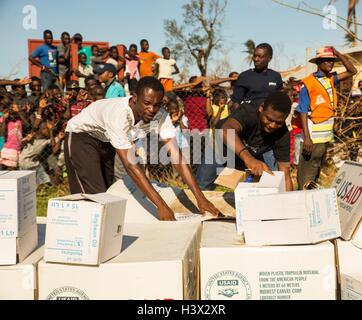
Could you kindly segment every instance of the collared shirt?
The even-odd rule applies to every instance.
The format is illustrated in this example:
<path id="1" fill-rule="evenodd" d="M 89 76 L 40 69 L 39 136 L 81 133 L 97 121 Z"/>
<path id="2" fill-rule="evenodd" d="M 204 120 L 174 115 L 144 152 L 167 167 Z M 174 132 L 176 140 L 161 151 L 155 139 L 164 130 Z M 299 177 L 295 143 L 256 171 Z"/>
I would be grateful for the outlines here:
<path id="1" fill-rule="evenodd" d="M 114 79 L 112 83 L 108 86 L 106 88 L 106 93 L 105 98 L 108 99 L 115 98 L 119 98 L 126 97 L 126 94 L 124 89 L 121 84 Z"/>
<path id="2" fill-rule="evenodd" d="M 270 93 L 281 90 L 283 86 L 283 82 L 280 74 L 274 70 L 268 69 L 263 72 L 258 72 L 254 69 L 251 69 L 240 74 L 238 80 L 236 80 L 233 93 L 231 96 L 231 100 L 237 103 L 250 102 L 254 104 L 257 107 L 268 97 Z"/>
<path id="3" fill-rule="evenodd" d="M 129 105 L 130 98 L 116 98 L 112 99 L 107 99 L 96 101 L 86 108 L 79 114 L 70 120 L 67 125 L 66 132 L 79 133 L 87 133 L 93 137 L 103 142 L 110 142 L 115 149 L 126 150 L 131 148 L 134 141 L 143 138 L 152 130 L 156 130 L 162 140 L 170 139 L 175 137 L 175 129 L 169 116 L 166 112 L 162 110 L 156 115 L 154 120 L 149 124 L 145 124 L 141 121 L 136 124 L 133 112 Z"/>

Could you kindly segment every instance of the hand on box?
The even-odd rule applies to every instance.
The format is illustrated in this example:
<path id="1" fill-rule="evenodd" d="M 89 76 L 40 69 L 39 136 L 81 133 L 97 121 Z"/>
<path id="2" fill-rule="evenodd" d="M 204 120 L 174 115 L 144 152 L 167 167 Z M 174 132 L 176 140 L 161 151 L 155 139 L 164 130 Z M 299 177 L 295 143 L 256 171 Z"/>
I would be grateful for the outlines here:
<path id="1" fill-rule="evenodd" d="M 254 158 L 250 158 L 252 159 L 245 161 L 245 164 L 252 174 L 258 176 L 262 176 L 263 172 L 266 172 L 272 175 L 273 175 L 273 173 L 270 169 L 265 163 Z"/>
<path id="2" fill-rule="evenodd" d="M 208 213 L 216 217 L 220 216 L 221 213 L 220 212 L 212 203 L 205 198 L 199 201 L 198 202 L 198 207 L 201 214 L 204 215 L 208 214 Z"/>
<path id="3" fill-rule="evenodd" d="M 159 220 L 160 219 L 162 221 L 176 221 L 173 211 L 167 206 L 166 206 L 158 209 Z"/>

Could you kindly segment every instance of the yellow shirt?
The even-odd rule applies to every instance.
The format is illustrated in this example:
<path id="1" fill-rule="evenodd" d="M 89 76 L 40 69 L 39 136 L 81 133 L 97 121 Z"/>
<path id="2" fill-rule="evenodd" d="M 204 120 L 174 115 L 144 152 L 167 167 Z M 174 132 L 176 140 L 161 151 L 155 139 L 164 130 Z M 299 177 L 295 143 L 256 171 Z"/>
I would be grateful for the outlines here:
<path id="1" fill-rule="evenodd" d="M 226 119 L 226 118 L 230 116 L 230 111 L 228 105 L 226 105 L 220 116 L 220 120 Z M 215 105 L 212 105 L 213 115 L 214 119 L 217 115 L 219 110 L 219 106 Z"/>

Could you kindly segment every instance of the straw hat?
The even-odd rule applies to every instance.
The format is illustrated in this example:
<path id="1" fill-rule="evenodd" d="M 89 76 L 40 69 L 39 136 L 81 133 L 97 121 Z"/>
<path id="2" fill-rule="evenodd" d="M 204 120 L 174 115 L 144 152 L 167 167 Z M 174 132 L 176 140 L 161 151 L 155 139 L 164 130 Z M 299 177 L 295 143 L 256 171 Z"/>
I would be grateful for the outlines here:
<path id="1" fill-rule="evenodd" d="M 309 61 L 311 63 L 316 63 L 318 59 L 324 58 L 337 59 L 337 58 L 334 54 L 332 48 L 328 47 L 325 47 L 317 49 L 316 55 L 317 56 Z"/>

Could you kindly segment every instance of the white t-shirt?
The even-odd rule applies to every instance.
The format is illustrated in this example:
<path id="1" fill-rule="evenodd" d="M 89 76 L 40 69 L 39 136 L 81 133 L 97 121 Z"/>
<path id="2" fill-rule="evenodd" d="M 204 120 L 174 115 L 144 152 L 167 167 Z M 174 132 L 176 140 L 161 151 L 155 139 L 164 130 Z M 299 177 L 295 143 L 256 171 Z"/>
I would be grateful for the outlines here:
<path id="1" fill-rule="evenodd" d="M 156 62 L 159 66 L 159 74 L 158 78 L 161 79 L 171 79 L 174 77 L 172 76 L 173 70 L 173 66 L 177 65 L 176 64 L 176 60 L 172 59 L 167 60 L 163 58 L 160 58 L 156 60 Z"/>
<path id="2" fill-rule="evenodd" d="M 118 64 L 116 60 L 112 58 L 108 58 L 106 61 L 106 64 L 110 64 L 114 65 L 117 70 L 118 70 Z"/>
<path id="3" fill-rule="evenodd" d="M 151 130 L 155 130 L 160 136 L 162 140 L 170 139 L 175 137 L 175 129 L 167 112 L 162 109 L 155 117 L 153 121 L 149 124 L 144 124 L 142 120 L 135 125 L 135 121 L 132 109 L 129 106 L 129 97 L 125 98 L 117 98 L 100 100 L 93 103 L 76 116 L 69 121 L 65 132 L 80 133 L 86 133 L 99 140 L 105 142 L 110 142 L 115 149 L 126 150 L 131 148 L 134 141 L 147 135 Z"/>

